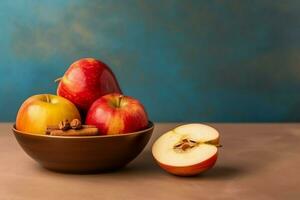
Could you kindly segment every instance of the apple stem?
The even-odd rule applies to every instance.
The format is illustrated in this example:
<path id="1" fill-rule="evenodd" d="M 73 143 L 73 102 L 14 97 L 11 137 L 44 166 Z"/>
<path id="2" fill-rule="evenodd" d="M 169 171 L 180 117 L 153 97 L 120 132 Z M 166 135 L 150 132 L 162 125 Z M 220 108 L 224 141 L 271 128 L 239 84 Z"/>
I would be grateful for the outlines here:
<path id="1" fill-rule="evenodd" d="M 117 107 L 120 108 L 122 99 L 124 96 L 123 95 L 119 95 L 118 100 Z"/>
<path id="2" fill-rule="evenodd" d="M 60 77 L 56 79 L 55 78 L 54 82 L 57 83 L 61 81 L 62 79 L 62 77 Z"/>
<path id="3" fill-rule="evenodd" d="M 46 99 L 48 104 L 50 101 L 50 99 L 48 94 L 46 94 Z"/>

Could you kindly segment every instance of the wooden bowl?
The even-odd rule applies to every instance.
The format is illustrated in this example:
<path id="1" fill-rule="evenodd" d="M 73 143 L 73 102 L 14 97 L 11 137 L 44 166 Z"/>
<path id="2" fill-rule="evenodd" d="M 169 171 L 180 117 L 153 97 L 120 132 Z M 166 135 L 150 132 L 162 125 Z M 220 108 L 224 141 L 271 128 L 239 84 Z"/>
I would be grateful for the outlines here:
<path id="1" fill-rule="evenodd" d="M 152 134 L 154 127 L 153 123 L 149 121 L 149 125 L 146 129 L 132 133 L 116 135 L 94 136 L 58 136 L 40 135 L 22 132 L 17 130 L 14 125 L 13 130 L 14 134 L 18 142 L 25 152 L 32 158 L 44 167 L 51 170 L 69 173 L 90 173 L 102 171 L 113 170 L 120 168 L 126 165 L 131 161 L 138 156 L 138 155 L 144 148 L 148 142 Z"/>

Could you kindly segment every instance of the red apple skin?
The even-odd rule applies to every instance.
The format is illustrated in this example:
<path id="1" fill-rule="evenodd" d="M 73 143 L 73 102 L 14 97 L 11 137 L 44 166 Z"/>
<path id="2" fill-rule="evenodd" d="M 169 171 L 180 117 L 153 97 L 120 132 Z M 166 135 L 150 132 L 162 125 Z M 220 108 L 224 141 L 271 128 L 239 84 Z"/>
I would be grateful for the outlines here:
<path id="1" fill-rule="evenodd" d="M 166 171 L 171 174 L 179 176 L 194 176 L 211 168 L 215 165 L 218 156 L 217 152 L 215 155 L 208 159 L 200 163 L 194 165 L 181 167 L 172 166 L 161 163 L 155 159 L 159 166 Z"/>
<path id="2" fill-rule="evenodd" d="M 57 90 L 57 94 L 62 97 L 66 98 L 75 104 L 81 111 L 86 112 L 94 101 L 100 97 L 107 94 L 112 93 L 122 93 L 118 83 L 115 76 L 109 67 L 104 63 L 100 61 L 93 58 L 83 58 L 73 63 L 66 72 L 62 78 L 58 86 Z"/>
<path id="3" fill-rule="evenodd" d="M 121 94 L 113 93 L 101 97 L 93 103 L 88 112 L 86 119 L 86 124 L 90 125 L 94 125 L 98 128 L 99 132 L 103 135 L 120 134 L 129 133 L 141 130 L 147 127 L 148 123 L 148 117 L 144 107 L 138 100 L 128 96 L 123 96 L 122 98 L 120 107 L 116 106 L 119 100 Z"/>

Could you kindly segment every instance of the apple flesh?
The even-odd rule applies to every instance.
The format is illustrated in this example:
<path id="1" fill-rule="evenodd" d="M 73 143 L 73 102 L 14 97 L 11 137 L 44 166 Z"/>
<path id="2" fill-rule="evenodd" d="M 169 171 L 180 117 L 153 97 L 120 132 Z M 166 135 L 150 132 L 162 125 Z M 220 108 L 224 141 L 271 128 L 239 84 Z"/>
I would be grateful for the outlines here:
<path id="1" fill-rule="evenodd" d="M 138 100 L 128 96 L 124 96 L 117 93 L 113 93 L 101 97 L 96 101 L 92 105 L 89 110 L 86 119 L 86 124 L 90 125 L 94 125 L 99 129 L 100 134 L 105 135 L 120 134 L 129 133 L 141 130 L 147 127 L 148 123 L 148 119 L 147 114 L 144 107 Z"/>
<path id="2" fill-rule="evenodd" d="M 18 112 L 16 120 L 16 129 L 20 131 L 36 134 L 45 134 L 46 132 L 47 126 L 53 126 L 58 125 L 61 121 L 65 120 L 72 121 L 73 119 L 77 119 L 81 120 L 81 118 L 78 110 L 74 104 L 68 100 L 62 97 L 54 95 L 48 94 L 41 94 L 39 95 L 35 95 L 28 98 L 21 106 Z"/>
<path id="3" fill-rule="evenodd" d="M 83 58 L 73 63 L 66 72 L 60 81 L 57 90 L 57 94 L 68 99 L 72 102 L 82 111 L 86 113 L 92 103 L 100 97 L 107 94 L 116 92 L 118 93 L 122 93 L 118 83 L 115 76 L 111 70 L 107 65 L 100 61 L 93 58 Z"/>
<path id="4" fill-rule="evenodd" d="M 152 148 L 152 153 L 154 158 L 157 162 L 160 167 L 166 171 L 172 174 L 182 176 L 191 176 L 196 175 L 209 169 L 213 167 L 216 162 L 218 155 L 219 138 L 219 134 L 217 130 L 209 126 L 201 124 L 188 124 L 186 125 L 180 126 L 164 134 L 155 141 Z"/>

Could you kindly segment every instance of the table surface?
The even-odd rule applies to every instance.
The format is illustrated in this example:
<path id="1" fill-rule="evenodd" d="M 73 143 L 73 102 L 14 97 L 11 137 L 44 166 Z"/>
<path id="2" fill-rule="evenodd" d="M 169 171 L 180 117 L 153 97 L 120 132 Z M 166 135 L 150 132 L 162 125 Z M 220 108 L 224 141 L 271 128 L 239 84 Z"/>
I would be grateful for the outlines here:
<path id="1" fill-rule="evenodd" d="M 230 200 L 239 199 L 300 199 L 300 124 L 210 124 L 220 131 L 223 146 L 220 150 L 219 158 L 215 167 L 202 175 L 187 178 L 177 177 L 166 173 L 159 168 L 153 160 L 150 148 L 156 138 L 163 133 L 180 124 L 176 123 L 156 123 L 154 134 L 145 150 L 132 162 L 126 167 L 116 172 L 100 174 L 81 175 L 63 174 L 49 171 L 41 167 L 24 153 L 17 143 L 10 129 L 12 124 L 0 122 L 0 200 L 53 199 L 57 198 L 65 200 L 87 199 L 91 200 L 96 199 L 104 200 L 109 199 L 170 199 L 174 200 L 181 199 L 226 199 Z"/>

